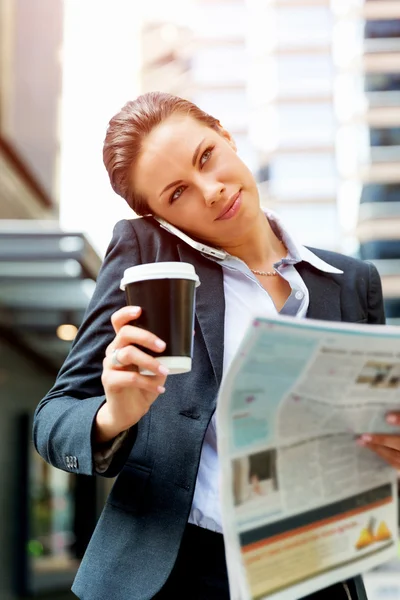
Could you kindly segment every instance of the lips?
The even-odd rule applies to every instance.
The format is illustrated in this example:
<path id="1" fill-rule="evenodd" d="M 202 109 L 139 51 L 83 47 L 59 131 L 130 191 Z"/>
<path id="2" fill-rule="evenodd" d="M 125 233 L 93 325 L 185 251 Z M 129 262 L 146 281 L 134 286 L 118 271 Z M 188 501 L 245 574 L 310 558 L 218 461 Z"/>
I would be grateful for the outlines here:
<path id="1" fill-rule="evenodd" d="M 218 220 L 229 217 L 229 212 L 233 209 L 240 198 L 241 193 L 240 189 L 237 193 L 232 196 L 227 204 L 222 210 L 216 220 Z"/>

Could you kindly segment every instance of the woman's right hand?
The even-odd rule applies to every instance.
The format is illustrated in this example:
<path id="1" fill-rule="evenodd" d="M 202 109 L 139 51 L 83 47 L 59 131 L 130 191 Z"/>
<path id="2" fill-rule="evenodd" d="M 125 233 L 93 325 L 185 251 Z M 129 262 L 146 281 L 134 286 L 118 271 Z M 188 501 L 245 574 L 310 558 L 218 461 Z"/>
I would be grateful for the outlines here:
<path id="1" fill-rule="evenodd" d="M 103 370 L 101 378 L 105 393 L 106 401 L 96 415 L 95 442 L 100 443 L 107 442 L 134 425 L 145 415 L 157 397 L 165 391 L 164 385 L 169 371 L 159 361 L 138 348 L 136 344 L 160 353 L 165 349 L 165 342 L 153 334 L 143 329 L 129 324 L 134 320 L 138 318 L 141 312 L 140 307 L 126 306 L 115 312 L 111 318 L 112 323 L 116 336 L 106 350 L 106 355 L 103 361 Z M 139 369 L 152 371 L 154 375 L 141 375 Z"/>

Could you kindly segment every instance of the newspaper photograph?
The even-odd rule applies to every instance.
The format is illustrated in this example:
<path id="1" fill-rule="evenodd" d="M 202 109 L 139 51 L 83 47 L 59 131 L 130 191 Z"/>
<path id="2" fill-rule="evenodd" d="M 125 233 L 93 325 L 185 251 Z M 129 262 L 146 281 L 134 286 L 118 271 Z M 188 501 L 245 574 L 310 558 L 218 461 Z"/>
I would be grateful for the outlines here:
<path id="1" fill-rule="evenodd" d="M 233 600 L 294 600 L 369 570 L 396 556 L 398 539 L 397 506 L 397 472 L 370 450 L 355 443 L 359 435 L 369 433 L 399 433 L 385 419 L 386 413 L 400 407 L 400 331 L 397 327 L 334 323 L 281 317 L 254 319 L 221 385 L 217 411 L 218 445 L 221 464 L 221 492 L 223 521 L 231 595 Z"/>

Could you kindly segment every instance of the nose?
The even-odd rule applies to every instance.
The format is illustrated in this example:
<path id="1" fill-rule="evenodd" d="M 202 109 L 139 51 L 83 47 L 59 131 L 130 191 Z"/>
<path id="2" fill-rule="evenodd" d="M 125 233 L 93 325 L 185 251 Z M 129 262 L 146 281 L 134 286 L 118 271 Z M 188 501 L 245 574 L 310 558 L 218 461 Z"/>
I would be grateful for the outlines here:
<path id="1" fill-rule="evenodd" d="M 226 188 L 221 182 L 215 180 L 213 181 L 204 182 L 203 187 L 203 194 L 205 203 L 207 206 L 211 206 L 222 199 Z"/>

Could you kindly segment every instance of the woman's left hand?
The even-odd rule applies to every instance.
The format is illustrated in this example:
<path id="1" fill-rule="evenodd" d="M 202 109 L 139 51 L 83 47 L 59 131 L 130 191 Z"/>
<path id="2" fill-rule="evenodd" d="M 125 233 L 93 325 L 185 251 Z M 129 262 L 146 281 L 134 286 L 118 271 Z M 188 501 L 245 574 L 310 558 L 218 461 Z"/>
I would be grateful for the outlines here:
<path id="1" fill-rule="evenodd" d="M 391 412 L 385 417 L 388 423 L 399 426 L 399 434 L 364 434 L 356 441 L 360 445 L 369 448 L 375 452 L 388 463 L 393 467 L 400 470 L 400 412 Z"/>

